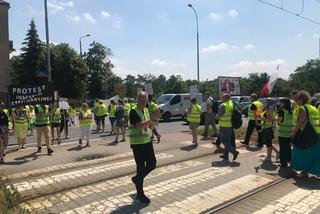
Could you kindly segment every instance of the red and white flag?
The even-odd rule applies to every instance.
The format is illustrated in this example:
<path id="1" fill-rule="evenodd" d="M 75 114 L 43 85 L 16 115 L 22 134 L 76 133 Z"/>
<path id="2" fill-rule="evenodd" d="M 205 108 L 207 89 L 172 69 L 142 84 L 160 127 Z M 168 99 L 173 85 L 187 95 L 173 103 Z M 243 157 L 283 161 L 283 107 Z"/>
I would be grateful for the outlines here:
<path id="1" fill-rule="evenodd" d="M 276 83 L 278 78 L 278 74 L 280 65 L 278 65 L 275 72 L 271 75 L 269 79 L 263 88 L 261 92 L 261 97 L 265 96 L 267 94 L 271 94 L 274 87 Z"/>

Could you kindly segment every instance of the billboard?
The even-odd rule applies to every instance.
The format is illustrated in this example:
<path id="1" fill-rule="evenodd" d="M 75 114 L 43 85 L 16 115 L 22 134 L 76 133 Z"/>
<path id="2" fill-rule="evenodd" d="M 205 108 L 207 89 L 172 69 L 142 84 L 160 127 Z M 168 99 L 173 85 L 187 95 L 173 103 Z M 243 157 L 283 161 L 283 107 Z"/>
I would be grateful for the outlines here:
<path id="1" fill-rule="evenodd" d="M 8 88 L 10 103 L 12 107 L 24 105 L 46 104 L 50 104 L 50 103 L 54 102 L 54 94 L 53 85 L 52 83 L 49 83 L 45 84 L 31 86 L 15 85 L 9 85 Z"/>
<path id="2" fill-rule="evenodd" d="M 223 93 L 228 93 L 232 96 L 239 95 L 241 94 L 240 87 L 240 77 L 218 77 L 219 87 L 220 98 Z"/>

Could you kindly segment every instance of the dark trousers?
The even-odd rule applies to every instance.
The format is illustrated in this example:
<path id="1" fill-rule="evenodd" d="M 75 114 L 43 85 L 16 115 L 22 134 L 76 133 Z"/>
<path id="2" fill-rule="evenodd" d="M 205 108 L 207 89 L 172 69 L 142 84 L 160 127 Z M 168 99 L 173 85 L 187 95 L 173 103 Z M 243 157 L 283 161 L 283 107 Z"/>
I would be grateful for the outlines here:
<path id="1" fill-rule="evenodd" d="M 248 145 L 250 140 L 250 138 L 254 129 L 256 129 L 258 133 L 258 144 L 261 148 L 263 146 L 262 137 L 262 128 L 260 124 L 258 125 L 256 125 L 255 120 L 249 120 L 248 126 L 247 129 L 245 138 L 244 143 Z"/>
<path id="2" fill-rule="evenodd" d="M 65 132 L 66 130 L 66 136 L 68 136 L 68 121 L 66 118 L 66 127 L 65 127 L 64 122 L 64 120 L 61 120 L 60 127 L 60 133 L 63 133 L 61 132 L 65 129 L 63 128 L 66 128 Z"/>
<path id="3" fill-rule="evenodd" d="M 234 129 L 231 135 L 231 147 L 232 145 L 235 149 L 236 147 L 235 138 L 235 134 Z M 215 144 L 217 147 L 220 147 L 221 143 L 220 136 L 218 136 Z"/>
<path id="4" fill-rule="evenodd" d="M 132 177 L 135 182 L 137 192 L 138 196 L 144 194 L 143 187 L 144 178 L 153 170 L 156 168 L 156 158 L 154 152 L 153 145 L 150 141 L 150 143 L 137 145 L 131 145 L 131 146 L 136 164 L 136 176 Z"/>
<path id="5" fill-rule="evenodd" d="M 292 139 L 289 137 L 278 137 L 279 141 L 280 151 L 280 161 L 281 167 L 287 167 L 289 162 L 291 161 L 291 143 Z"/>

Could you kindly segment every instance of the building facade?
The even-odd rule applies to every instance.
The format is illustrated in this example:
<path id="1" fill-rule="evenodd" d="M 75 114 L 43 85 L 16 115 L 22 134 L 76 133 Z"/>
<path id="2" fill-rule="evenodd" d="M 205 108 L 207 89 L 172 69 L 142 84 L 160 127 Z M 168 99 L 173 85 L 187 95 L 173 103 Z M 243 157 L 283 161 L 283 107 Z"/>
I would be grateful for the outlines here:
<path id="1" fill-rule="evenodd" d="M 7 90 L 7 85 L 10 84 L 11 80 L 9 60 L 9 38 L 8 17 L 8 12 L 10 7 L 9 3 L 6 2 L 2 0 L 0 0 L 0 92 L 8 91 Z"/>

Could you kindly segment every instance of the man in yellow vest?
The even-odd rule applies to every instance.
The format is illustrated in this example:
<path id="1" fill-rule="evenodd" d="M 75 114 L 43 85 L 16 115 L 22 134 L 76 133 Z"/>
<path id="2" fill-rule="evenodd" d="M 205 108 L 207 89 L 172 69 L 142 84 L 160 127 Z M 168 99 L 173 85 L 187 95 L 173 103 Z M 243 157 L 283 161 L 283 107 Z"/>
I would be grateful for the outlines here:
<path id="1" fill-rule="evenodd" d="M 223 94 L 222 99 L 223 103 L 220 106 L 218 111 L 218 115 L 217 117 L 219 121 L 219 135 L 221 142 L 224 146 L 224 154 L 220 156 L 222 158 L 226 160 L 228 160 L 229 152 L 233 154 L 233 161 L 237 159 L 239 152 L 235 150 L 237 149 L 231 144 L 232 136 L 234 130 L 232 126 L 232 116 L 234 108 L 232 100 L 231 101 L 230 96 L 228 93 L 224 93 L 226 94 Z"/>
<path id="2" fill-rule="evenodd" d="M 115 113 L 117 105 L 118 104 L 114 101 L 116 100 L 111 100 L 109 105 L 108 108 L 108 112 L 109 118 L 111 125 L 111 127 L 110 136 L 114 134 L 116 134 L 115 131 Z"/>
<path id="3" fill-rule="evenodd" d="M 57 103 L 53 103 L 52 106 L 50 113 L 51 132 L 52 140 L 50 141 L 54 142 L 55 138 L 54 132 L 56 131 L 57 135 L 57 138 L 58 144 L 61 144 L 60 128 L 61 120 L 61 110 L 58 105 Z"/>
<path id="4" fill-rule="evenodd" d="M 128 127 L 129 120 L 129 116 L 131 108 L 130 104 L 128 102 L 128 98 L 124 98 L 123 100 L 124 102 L 125 118 L 125 127 Z"/>
<path id="5" fill-rule="evenodd" d="M 106 111 L 106 107 L 102 100 L 99 100 L 99 101 L 94 110 L 96 117 L 95 116 L 96 121 L 96 125 L 97 125 L 96 131 L 99 132 L 101 129 L 101 124 L 102 126 L 102 132 L 104 132 L 105 126 L 105 117 L 107 113 Z"/>
<path id="6" fill-rule="evenodd" d="M 262 132 L 261 119 L 262 104 L 258 99 L 258 98 L 257 94 L 253 93 L 250 97 L 251 101 L 251 104 L 248 111 L 248 118 L 249 120 L 246 133 L 245 140 L 240 142 L 245 145 L 249 145 L 250 138 L 252 133 L 254 129 L 256 129 L 258 133 L 258 144 L 256 144 L 256 146 L 261 147 L 263 147 L 262 136 Z"/>
<path id="7" fill-rule="evenodd" d="M 88 107 L 87 103 L 83 103 L 82 105 L 82 109 L 80 110 L 79 117 L 79 122 L 81 133 L 81 135 L 79 139 L 79 145 L 82 146 L 82 142 L 85 136 L 86 138 L 86 147 L 90 147 L 91 128 L 92 128 L 94 116 L 92 112 L 88 109 Z"/>
<path id="8" fill-rule="evenodd" d="M 48 105 L 40 104 L 39 106 L 39 104 L 35 106 L 35 117 L 36 115 L 35 121 L 35 125 L 37 134 L 37 138 L 38 152 L 41 152 L 41 148 L 42 144 L 41 142 L 42 138 L 42 135 L 44 135 L 47 147 L 47 151 L 48 155 L 50 155 L 54 152 L 53 151 L 51 148 L 51 143 L 49 135 L 50 131 L 50 114 Z"/>
<path id="9" fill-rule="evenodd" d="M 137 168 L 136 176 L 132 177 L 132 181 L 135 185 L 137 191 L 136 200 L 145 204 L 150 204 L 150 199 L 145 196 L 143 189 L 143 183 L 144 179 L 150 172 L 156 168 L 156 159 L 152 143 L 150 138 L 151 132 L 151 128 L 157 120 L 159 120 L 161 116 L 160 111 L 155 112 L 154 116 L 150 119 L 148 109 L 145 107 L 148 101 L 147 92 L 141 91 L 138 95 L 138 103 L 130 112 L 130 133 L 129 135 L 131 147 L 132 148 Z"/>

